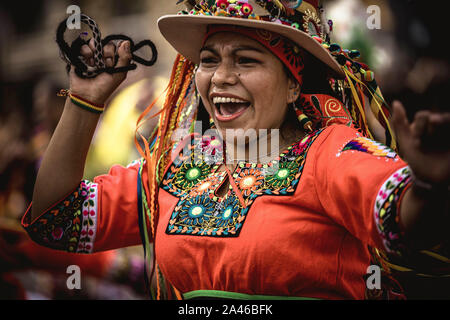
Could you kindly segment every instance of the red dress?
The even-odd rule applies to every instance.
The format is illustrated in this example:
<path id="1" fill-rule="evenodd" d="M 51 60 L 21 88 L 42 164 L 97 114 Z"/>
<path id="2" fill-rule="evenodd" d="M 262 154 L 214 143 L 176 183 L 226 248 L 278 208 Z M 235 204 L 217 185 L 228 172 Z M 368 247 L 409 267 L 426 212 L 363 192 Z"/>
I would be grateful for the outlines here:
<path id="1" fill-rule="evenodd" d="M 217 197 L 216 192 L 227 177 L 226 173 L 217 171 L 222 153 L 211 140 L 194 141 L 167 169 L 161 182 L 158 199 L 160 214 L 155 236 L 149 231 L 149 241 L 155 241 L 156 259 L 163 276 L 187 298 L 206 296 L 243 298 L 248 297 L 293 297 L 339 299 L 363 299 L 366 287 L 364 277 L 371 262 L 368 246 L 399 255 L 404 250 L 398 223 L 398 211 L 401 198 L 410 184 L 410 172 L 408 166 L 393 151 L 378 143 L 363 137 L 354 129 L 341 125 L 333 125 L 316 132 L 292 145 L 276 160 L 266 165 L 241 162 L 232 174 L 235 184 L 242 196 L 240 200 L 231 185 L 225 197 Z M 28 212 L 24 217 L 23 225 L 35 241 L 50 247 L 71 252 L 90 253 L 141 244 L 140 216 L 148 201 L 144 187 L 147 178 L 143 160 L 126 167 L 114 166 L 108 174 L 97 178 L 92 182 L 82 182 L 79 188 L 34 221 L 30 221 Z M 200 162 L 191 160 L 199 149 L 204 156 Z"/>

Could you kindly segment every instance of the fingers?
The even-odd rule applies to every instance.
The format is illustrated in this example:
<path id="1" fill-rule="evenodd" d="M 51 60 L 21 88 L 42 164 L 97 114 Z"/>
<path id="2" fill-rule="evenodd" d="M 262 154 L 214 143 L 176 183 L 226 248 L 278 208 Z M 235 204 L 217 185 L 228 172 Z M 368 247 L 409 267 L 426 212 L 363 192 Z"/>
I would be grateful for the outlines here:
<path id="1" fill-rule="evenodd" d="M 116 47 L 114 43 L 113 42 L 109 42 L 103 49 L 103 57 L 107 68 L 108 67 L 113 67 L 115 64 Z"/>
<path id="2" fill-rule="evenodd" d="M 392 105 L 393 109 L 393 115 L 392 120 L 394 129 L 398 139 L 401 140 L 405 137 L 407 137 L 410 133 L 410 125 L 404 108 L 402 103 L 398 101 L 394 101 Z"/>
<path id="3" fill-rule="evenodd" d="M 429 119 L 429 121 L 431 125 L 444 126 L 449 126 L 450 124 L 450 113 L 448 112 L 444 113 L 431 113 Z"/>
<path id="4" fill-rule="evenodd" d="M 423 137 L 427 134 L 432 133 L 430 132 L 429 121 L 430 113 L 431 112 L 422 110 L 416 113 L 415 116 L 413 124 L 413 128 L 412 132 L 414 137 L 419 138 Z"/>
<path id="5" fill-rule="evenodd" d="M 117 67 L 124 67 L 129 65 L 132 58 L 131 50 L 129 41 L 123 41 L 125 42 L 121 43 L 119 48 L 118 49 L 118 60 Z"/>
<path id="6" fill-rule="evenodd" d="M 115 44 L 112 41 L 103 47 L 103 59 L 107 68 L 117 68 L 129 66 L 132 59 L 131 46 L 130 41 L 120 41 Z M 81 47 L 81 55 L 87 65 L 95 67 L 94 55 L 95 49 L 94 41 L 95 40 L 91 39 L 88 44 Z M 126 72 L 114 73 L 113 76 L 118 82 L 122 81 L 126 76 Z"/>
<path id="7" fill-rule="evenodd" d="M 427 111 L 418 111 L 415 117 L 414 126 L 414 136 L 420 139 L 422 148 L 428 150 L 441 151 L 450 149 L 450 140 L 447 138 L 450 134 L 450 113 L 434 113 Z"/>
<path id="8" fill-rule="evenodd" d="M 95 49 L 94 39 L 91 39 L 88 43 L 88 44 L 83 45 L 80 52 L 86 64 L 91 67 L 95 67 L 94 53 Z"/>
<path id="9" fill-rule="evenodd" d="M 433 135 L 431 138 L 434 143 L 434 147 L 439 150 L 450 150 L 450 112 L 444 113 L 431 113 L 429 119 L 429 124 L 433 129 Z"/>
<path id="10" fill-rule="evenodd" d="M 116 53 L 117 49 L 115 44 L 112 41 L 103 47 L 103 59 L 105 63 L 106 67 L 115 67 Z M 95 65 L 94 56 L 95 46 L 94 41 L 95 40 L 91 39 L 88 44 L 81 47 L 81 54 L 85 61 L 89 66 L 94 67 Z"/>
<path id="11" fill-rule="evenodd" d="M 94 54 L 91 48 L 87 45 L 83 45 L 81 48 L 81 55 L 86 63 L 87 64 L 92 67 L 94 66 L 94 58 L 93 60 Z"/>
<path id="12" fill-rule="evenodd" d="M 91 50 L 94 51 L 95 51 L 95 45 L 94 38 L 91 38 L 88 44 Z"/>

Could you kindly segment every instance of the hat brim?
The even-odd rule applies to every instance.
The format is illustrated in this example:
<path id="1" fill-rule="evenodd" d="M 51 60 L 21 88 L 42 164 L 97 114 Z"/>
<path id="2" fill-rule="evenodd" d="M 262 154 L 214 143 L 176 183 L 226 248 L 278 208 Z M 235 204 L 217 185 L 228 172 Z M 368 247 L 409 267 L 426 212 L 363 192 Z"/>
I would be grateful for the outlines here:
<path id="1" fill-rule="evenodd" d="M 289 26 L 259 20 L 222 17 L 213 16 L 171 15 L 166 15 L 158 18 L 158 26 L 160 31 L 163 36 L 172 46 L 177 51 L 195 64 L 199 64 L 199 56 L 207 30 L 207 25 L 234 25 L 238 26 L 262 29 L 280 34 L 296 43 L 330 68 L 332 76 L 344 79 L 345 75 L 341 67 L 333 56 L 317 41 L 308 34 L 302 31 Z"/>

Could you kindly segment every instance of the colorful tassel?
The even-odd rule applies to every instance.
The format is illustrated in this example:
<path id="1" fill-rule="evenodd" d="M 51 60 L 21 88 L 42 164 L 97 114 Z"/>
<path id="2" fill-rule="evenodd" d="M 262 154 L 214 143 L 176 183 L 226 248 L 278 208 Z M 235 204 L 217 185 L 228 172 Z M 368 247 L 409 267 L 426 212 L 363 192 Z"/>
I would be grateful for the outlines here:
<path id="1" fill-rule="evenodd" d="M 180 125 L 182 116 L 189 116 L 182 112 L 185 107 L 188 100 L 186 98 L 189 90 L 192 86 L 194 71 L 194 65 L 179 54 L 174 65 L 169 83 L 166 90 L 166 98 L 163 108 L 154 117 L 160 115 L 158 126 L 153 135 L 151 141 L 155 141 L 150 145 L 148 140 L 136 131 L 140 136 L 145 148 L 143 149 L 135 138 L 135 143 L 138 151 L 146 161 L 146 165 L 148 181 L 148 185 L 144 186 L 148 197 L 147 201 L 149 214 L 146 215 L 146 221 L 145 225 L 149 225 L 150 232 L 153 238 L 153 253 L 155 248 L 156 228 L 159 219 L 158 194 L 159 178 L 163 175 L 166 167 L 170 160 L 171 155 L 169 151 L 173 148 L 172 134 Z M 156 273 L 157 278 L 156 299 L 160 299 L 166 296 L 167 292 L 171 290 L 176 293 L 177 298 L 181 297 L 174 287 L 169 288 L 164 286 L 165 281 L 160 273 L 153 256 L 153 265 L 150 277 L 150 281 Z M 149 114 L 155 105 L 155 100 L 143 113 L 138 120 L 137 127 L 137 131 L 141 127 L 147 114 Z"/>

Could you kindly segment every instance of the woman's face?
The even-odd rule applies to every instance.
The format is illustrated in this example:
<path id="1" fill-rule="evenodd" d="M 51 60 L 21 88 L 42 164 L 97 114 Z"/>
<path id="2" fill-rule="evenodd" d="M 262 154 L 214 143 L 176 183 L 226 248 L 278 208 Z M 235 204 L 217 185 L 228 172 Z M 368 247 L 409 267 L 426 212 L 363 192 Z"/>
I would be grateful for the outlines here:
<path id="1" fill-rule="evenodd" d="M 255 129 L 257 134 L 262 129 L 280 129 L 286 115 L 288 104 L 294 102 L 298 97 L 299 92 L 297 82 L 288 77 L 280 60 L 263 46 L 256 41 L 240 34 L 223 32 L 211 36 L 206 42 L 200 53 L 200 62 L 196 77 L 196 85 L 206 109 L 214 121 L 216 126 L 224 137 L 227 129 Z"/>

